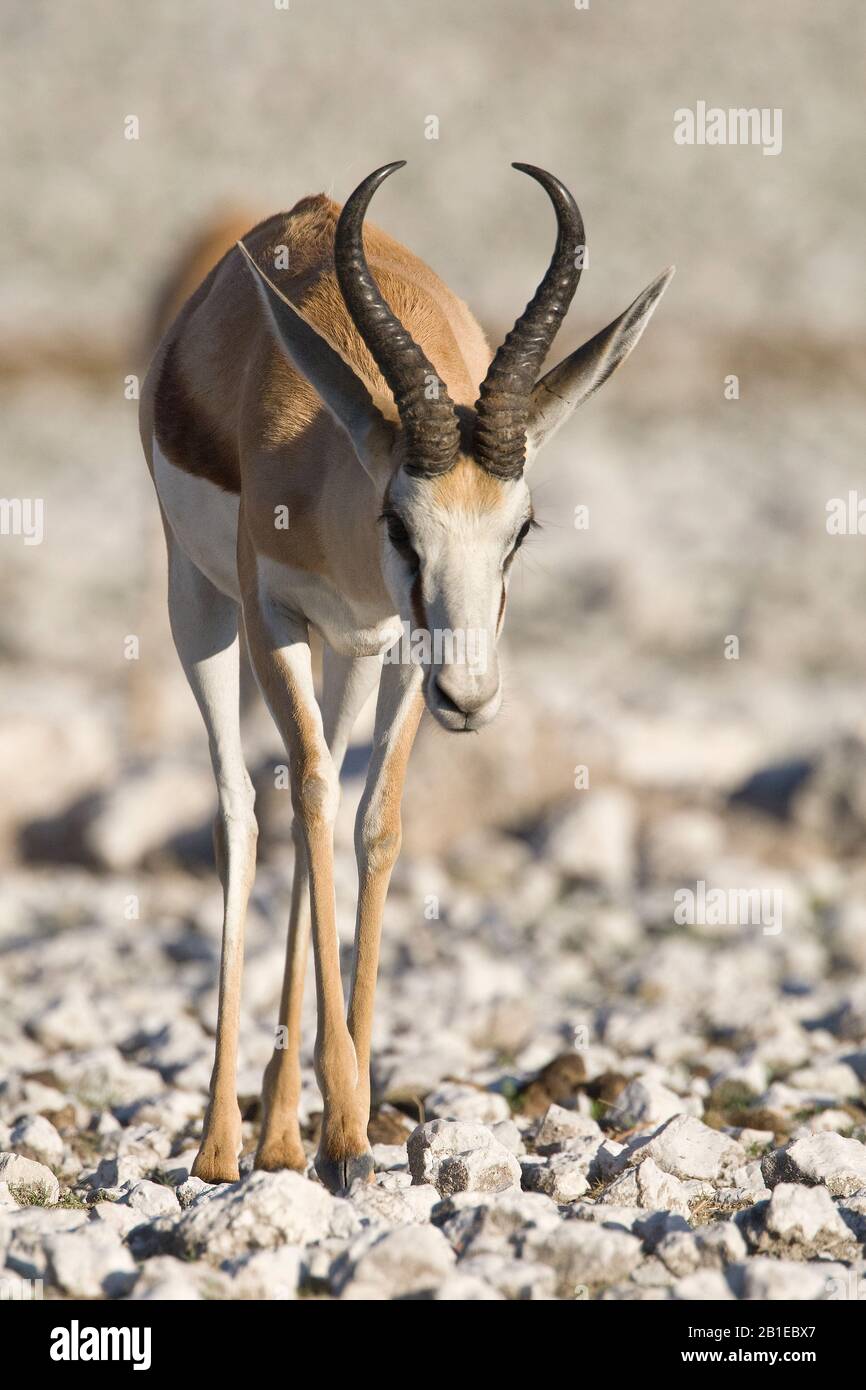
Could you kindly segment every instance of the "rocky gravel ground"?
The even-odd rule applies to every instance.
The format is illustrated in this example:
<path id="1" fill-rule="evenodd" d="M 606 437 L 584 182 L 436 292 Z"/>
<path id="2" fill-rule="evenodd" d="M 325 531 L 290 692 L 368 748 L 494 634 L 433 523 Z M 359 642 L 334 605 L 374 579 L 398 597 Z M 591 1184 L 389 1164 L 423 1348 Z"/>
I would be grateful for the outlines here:
<path id="1" fill-rule="evenodd" d="M 337 1200 L 309 1174 L 252 1172 L 260 1082 L 275 1023 L 290 862 L 282 851 L 260 869 L 249 927 L 239 1090 L 244 1120 L 243 1176 L 237 1185 L 210 1187 L 190 1176 L 211 1064 L 220 901 L 214 880 L 182 869 L 124 877 L 69 868 L 11 871 L 2 888 L 2 951 L 9 998 L 0 1023 L 4 1077 L 0 1101 L 0 1251 L 4 1282 L 41 1279 L 46 1297 L 160 1299 L 831 1299 L 855 1297 L 866 1268 L 866 1000 L 861 870 L 829 857 L 816 830 L 816 801 L 837 806 L 844 759 L 830 751 L 803 781 L 797 801 L 772 818 L 748 804 L 755 787 L 715 808 L 660 807 L 623 785 L 576 794 L 518 834 L 484 831 L 441 858 L 401 861 L 387 912 L 374 1070 L 375 1182 Z M 677 922 L 674 894 L 701 879 L 714 886 L 761 884 L 775 912 L 744 925 Z M 315 1026 L 309 997 L 303 1118 L 312 1156 L 320 1108 L 309 1055 Z M 354 886 L 352 860 L 338 855 L 338 898 L 344 922 Z"/>
<path id="2" fill-rule="evenodd" d="M 113 0 L 94 0 L 84 24 L 76 8 L 33 3 L 0 52 L 0 159 L 10 212 L 0 229 L 16 268 L 0 333 L 4 494 L 45 501 L 44 543 L 3 535 L 0 626 L 0 1297 L 25 1297 L 39 1279 L 46 1298 L 857 1299 L 866 1270 L 866 744 L 862 534 L 829 535 L 827 504 L 863 487 L 861 208 L 852 99 L 860 6 L 848 0 L 822 25 L 811 0 L 687 7 L 675 0 L 575 8 L 497 0 L 494 44 L 488 15 L 445 0 L 419 45 L 417 14 L 395 1 L 283 9 L 153 1 L 144 20 Z M 213 787 L 200 720 L 172 650 L 165 613 L 162 537 L 125 382 L 141 363 L 158 287 L 193 237 L 231 209 L 253 220 L 323 187 L 342 197 L 366 171 L 399 154 L 410 162 L 382 208 L 383 225 L 432 262 L 499 341 L 535 283 L 550 242 L 549 211 L 507 172 L 511 159 L 533 158 L 572 182 L 586 216 L 592 260 L 557 346 L 572 350 L 672 260 L 679 273 L 635 359 L 551 445 L 532 480 L 541 528 L 516 566 L 503 645 L 507 695 L 497 723 L 460 752 L 422 725 L 404 805 L 404 848 L 386 913 L 374 1056 L 376 1183 L 336 1200 L 309 1174 L 253 1174 L 261 1077 L 274 1040 L 291 872 L 287 792 L 276 787 L 274 726 L 247 704 L 244 742 L 256 784 L 261 860 L 249 921 L 240 1064 L 245 1153 L 240 1184 L 210 1189 L 191 1177 L 212 1059 L 221 901 L 209 858 Z M 785 153 L 675 146 L 673 109 L 696 100 L 784 108 Z M 309 988 L 304 1038 L 303 1129 L 312 1156 L 321 1109 L 310 1060 L 316 1020 Z M 339 843 L 348 846 L 370 712 L 350 753 Z M 355 864 L 344 848 L 336 858 L 339 919 L 354 919 Z M 359 122 L 356 83 L 334 81 L 345 70 L 376 86 Z M 141 117 L 141 140 L 123 139 L 125 113 Z M 428 112 L 442 117 L 442 139 L 427 139 Z"/>

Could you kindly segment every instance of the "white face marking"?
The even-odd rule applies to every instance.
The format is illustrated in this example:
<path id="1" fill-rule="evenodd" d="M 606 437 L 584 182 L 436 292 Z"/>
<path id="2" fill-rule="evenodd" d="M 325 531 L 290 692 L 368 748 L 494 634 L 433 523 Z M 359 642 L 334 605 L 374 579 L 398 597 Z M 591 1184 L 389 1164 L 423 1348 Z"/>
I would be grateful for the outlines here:
<path id="1" fill-rule="evenodd" d="M 531 514 L 530 494 L 523 478 L 473 488 L 471 474 L 467 487 L 438 487 L 434 481 L 409 477 L 402 470 L 394 479 L 382 523 L 385 579 L 405 622 L 430 634 L 427 646 L 419 641 L 415 653 L 425 668 L 425 697 L 433 715 L 452 731 L 474 730 L 494 717 L 502 701 L 496 648 L 511 556 L 522 538 Z"/>

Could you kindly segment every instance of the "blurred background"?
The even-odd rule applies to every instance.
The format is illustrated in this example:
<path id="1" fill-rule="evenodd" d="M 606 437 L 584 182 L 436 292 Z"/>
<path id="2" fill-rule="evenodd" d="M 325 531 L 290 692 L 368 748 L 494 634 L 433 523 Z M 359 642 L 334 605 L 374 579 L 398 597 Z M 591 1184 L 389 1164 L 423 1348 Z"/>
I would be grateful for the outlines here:
<path id="1" fill-rule="evenodd" d="M 437 1076 L 502 1054 L 527 1075 L 583 1019 L 599 1047 L 611 1046 L 610 1000 L 667 999 L 670 1029 L 692 1037 L 695 1057 L 730 1041 L 719 1008 L 676 991 L 719 978 L 751 1020 L 782 999 L 839 1000 L 865 964 L 859 863 L 866 836 L 864 537 L 827 535 L 826 502 L 865 485 L 863 465 L 863 142 L 857 103 L 864 21 L 858 0 L 732 0 L 724 6 L 642 0 L 482 0 L 429 5 L 351 0 L 189 0 L 184 6 L 93 0 L 4 6 L 0 73 L 4 280 L 0 310 L 3 496 L 44 499 L 44 542 L 1 536 L 2 931 L 16 1004 L 2 1027 L 22 1076 L 56 1050 L 110 1046 L 140 1062 L 140 1039 L 189 1011 L 200 1031 L 180 1057 L 143 1063 L 197 1096 L 208 1076 L 220 905 L 210 862 L 211 779 L 200 721 L 172 650 L 165 613 L 162 540 L 128 378 L 142 378 L 159 323 L 236 234 L 319 189 L 341 200 L 370 169 L 397 157 L 409 164 L 377 199 L 375 219 L 429 262 L 472 308 L 496 345 L 532 293 L 553 247 L 552 214 L 542 194 L 508 166 L 522 159 L 550 168 L 572 188 L 585 217 L 590 260 L 551 362 L 608 323 L 669 262 L 678 272 L 636 355 L 542 455 L 532 481 L 540 522 L 514 577 L 504 644 L 507 691 L 502 717 L 467 749 L 425 722 L 406 791 L 405 849 L 388 912 L 382 988 L 383 1095 L 408 1055 L 419 1058 L 435 1032 Z M 253 1096 L 275 1015 L 291 862 L 288 795 L 273 786 L 281 754 L 271 725 L 251 696 L 245 729 L 262 830 L 262 870 L 252 913 L 243 1084 Z M 788 909 L 782 938 L 674 934 L 671 892 L 696 882 L 784 884 Z M 674 110 L 697 103 L 783 110 L 783 150 L 675 145 Z M 348 762 L 339 864 L 342 929 L 349 940 L 354 879 L 347 827 L 365 763 L 365 725 Z M 653 1056 L 659 1038 L 633 1038 L 620 1052 Z M 572 525 L 579 505 L 590 509 L 588 530 Z M 588 768 L 589 789 L 575 790 L 575 768 Z"/>

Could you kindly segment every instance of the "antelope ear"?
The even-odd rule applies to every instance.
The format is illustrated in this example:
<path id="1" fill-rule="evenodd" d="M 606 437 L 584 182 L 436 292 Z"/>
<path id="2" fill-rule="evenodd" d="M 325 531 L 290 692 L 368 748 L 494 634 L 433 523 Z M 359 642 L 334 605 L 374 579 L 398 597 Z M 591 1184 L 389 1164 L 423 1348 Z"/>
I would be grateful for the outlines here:
<path id="1" fill-rule="evenodd" d="M 529 457 L 559 429 L 577 407 L 593 394 L 628 356 L 639 340 L 660 298 L 674 274 L 674 267 L 670 267 L 651 283 L 619 317 L 548 372 L 535 384 L 530 399 L 530 411 L 527 427 L 527 452 Z"/>
<path id="2" fill-rule="evenodd" d="M 288 360 L 315 389 L 333 418 L 346 432 L 362 465 L 376 484 L 383 486 L 393 471 L 391 453 L 396 431 L 377 408 L 365 384 L 339 354 L 290 302 L 258 266 L 242 242 L 238 240 L 237 245 L 252 275 L 264 310 L 276 339 Z"/>

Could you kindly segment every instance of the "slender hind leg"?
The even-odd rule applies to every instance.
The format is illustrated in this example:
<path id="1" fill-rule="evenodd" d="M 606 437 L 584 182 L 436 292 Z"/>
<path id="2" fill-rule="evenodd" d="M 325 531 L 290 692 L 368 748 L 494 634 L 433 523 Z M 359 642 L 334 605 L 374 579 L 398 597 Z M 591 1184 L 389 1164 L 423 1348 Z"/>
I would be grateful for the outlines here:
<path id="1" fill-rule="evenodd" d="M 169 562 L 169 610 L 173 637 L 184 670 L 206 726 L 218 796 L 218 810 L 214 825 L 215 858 L 224 893 L 224 909 L 215 1058 L 201 1144 L 192 1171 L 194 1175 L 210 1183 L 236 1181 L 239 1175 L 237 1158 L 241 1140 L 241 1120 L 236 1091 L 236 1077 L 245 913 L 255 871 L 256 824 L 253 812 L 254 792 L 242 755 L 239 715 L 238 606 L 218 590 L 185 555 L 167 527 Z"/>
<path id="2" fill-rule="evenodd" d="M 308 863 L 300 821 L 296 818 L 293 823 L 295 859 L 286 960 L 279 1015 L 280 1037 L 265 1071 L 263 1086 L 263 1119 L 255 1167 L 269 1170 L 288 1168 L 304 1171 L 307 1163 L 299 1129 L 298 1108 L 301 1084 L 300 1059 L 301 1014 L 311 918 Z M 347 658 L 338 656 L 327 645 L 324 651 L 322 717 L 324 734 L 337 774 L 340 770 L 356 717 L 379 677 L 381 663 L 378 657 Z"/>

